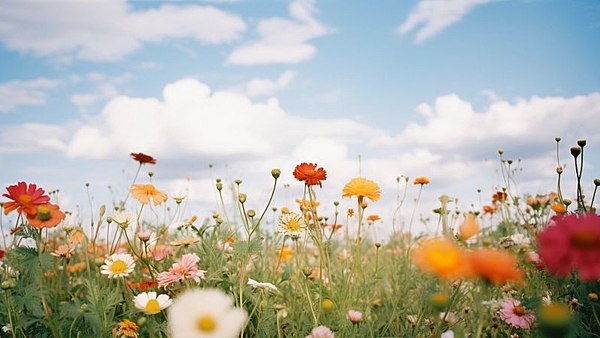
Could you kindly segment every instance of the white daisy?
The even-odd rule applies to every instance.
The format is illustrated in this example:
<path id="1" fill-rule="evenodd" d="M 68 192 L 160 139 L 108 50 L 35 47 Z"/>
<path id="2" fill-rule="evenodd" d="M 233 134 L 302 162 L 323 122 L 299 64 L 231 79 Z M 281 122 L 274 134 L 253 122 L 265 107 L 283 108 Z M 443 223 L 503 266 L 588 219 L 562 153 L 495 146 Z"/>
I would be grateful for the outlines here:
<path id="1" fill-rule="evenodd" d="M 279 223 L 277 227 L 276 231 L 290 237 L 290 238 L 297 239 L 302 235 L 304 231 L 307 226 L 302 216 L 298 214 L 293 212 L 281 214 L 279 218 Z"/>
<path id="2" fill-rule="evenodd" d="M 240 330 L 245 324 L 248 316 L 245 310 L 233 306 L 233 298 L 219 289 L 189 289 L 179 294 L 173 301 L 173 304 L 167 309 L 168 315 L 168 324 L 170 332 L 172 338 L 187 338 L 191 337 L 204 338 L 233 338 L 238 337 Z"/>
<path id="3" fill-rule="evenodd" d="M 142 292 L 133 298 L 134 306 L 147 314 L 154 314 L 158 313 L 172 304 L 172 300 L 168 295 L 164 294 L 159 295 L 155 292 Z"/>
<path id="4" fill-rule="evenodd" d="M 255 280 L 249 278 L 247 284 L 255 288 L 258 288 L 268 290 L 272 290 L 276 291 L 279 289 L 274 285 L 273 284 L 266 282 L 259 282 Z"/>
<path id="5" fill-rule="evenodd" d="M 122 228 L 126 228 L 132 223 L 136 220 L 136 215 L 130 213 L 124 212 L 120 212 L 113 214 L 111 217 L 112 221 L 114 222 Z"/>
<path id="6" fill-rule="evenodd" d="M 135 263 L 132 255 L 128 254 L 117 254 L 112 255 L 105 260 L 105 264 L 101 266 L 101 273 L 108 275 L 109 278 L 114 278 L 126 276 L 133 272 L 135 265 Z"/>

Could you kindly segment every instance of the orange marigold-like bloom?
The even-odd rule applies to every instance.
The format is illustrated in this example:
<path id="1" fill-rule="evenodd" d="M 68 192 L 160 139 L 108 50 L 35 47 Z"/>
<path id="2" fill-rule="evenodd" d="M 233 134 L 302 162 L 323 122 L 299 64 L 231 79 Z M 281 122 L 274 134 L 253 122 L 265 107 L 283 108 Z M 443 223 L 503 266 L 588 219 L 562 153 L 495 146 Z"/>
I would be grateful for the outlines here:
<path id="1" fill-rule="evenodd" d="M 306 185 L 310 186 L 315 185 L 319 185 L 319 187 L 322 187 L 322 182 L 320 181 L 326 180 L 326 171 L 322 167 L 317 169 L 317 164 L 311 163 L 301 163 L 295 167 L 293 174 L 296 179 L 300 181 L 304 181 Z"/>
<path id="2" fill-rule="evenodd" d="M 347 211 L 347 216 L 349 217 L 353 217 L 354 215 L 354 210 L 351 208 L 350 207 Z"/>
<path id="3" fill-rule="evenodd" d="M 3 204 L 4 214 L 6 215 L 15 209 L 19 213 L 24 212 L 27 214 L 35 215 L 37 211 L 37 205 L 48 203 L 50 198 L 42 188 L 38 188 L 36 184 L 27 184 L 24 182 L 18 182 L 17 184 L 6 187 L 8 194 L 1 195 L 12 200 Z"/>
<path id="4" fill-rule="evenodd" d="M 432 273 L 443 279 L 455 279 L 464 277 L 469 275 L 469 266 L 468 258 L 463 250 L 453 241 L 446 237 L 435 237 L 426 239 L 420 241 L 417 247 L 413 248 L 411 252 L 413 263 L 426 272 Z"/>
<path id="5" fill-rule="evenodd" d="M 377 215 L 371 215 L 367 216 L 366 220 L 370 222 L 374 222 L 380 220 L 382 219 Z"/>
<path id="6" fill-rule="evenodd" d="M 57 226 L 66 217 L 65 213 L 61 211 L 58 205 L 53 204 L 49 203 L 45 203 L 37 206 L 36 214 L 27 214 L 26 216 L 29 223 L 32 227 L 40 229 L 43 228 L 51 228 Z"/>
<path id="7" fill-rule="evenodd" d="M 120 337 L 128 337 L 137 338 L 138 336 L 138 330 L 139 328 L 137 324 L 127 319 L 123 319 L 117 326 L 118 327 L 113 328 L 112 332 L 113 336 Z"/>
<path id="8" fill-rule="evenodd" d="M 140 165 L 147 164 L 156 164 L 156 159 L 149 155 L 142 153 L 131 153 L 130 156 L 136 161 L 140 163 Z"/>
<path id="9" fill-rule="evenodd" d="M 154 205 L 156 206 L 160 205 L 167 200 L 167 195 L 163 192 L 157 189 L 151 184 L 133 184 L 130 190 L 131 195 L 139 201 L 140 203 L 147 204 L 149 203 L 150 199 L 152 199 Z"/>
<path id="10" fill-rule="evenodd" d="M 358 177 L 350 180 L 344 187 L 342 196 L 343 198 L 348 197 L 356 196 L 360 201 L 364 197 L 368 198 L 374 202 L 379 200 L 381 193 L 380 187 L 373 181 L 362 177 Z"/>
<path id="11" fill-rule="evenodd" d="M 430 182 L 429 178 L 422 176 L 423 177 L 419 177 L 415 178 L 415 179 L 413 183 L 415 185 L 419 185 L 417 184 L 424 185 L 429 184 Z"/>
<path id="12" fill-rule="evenodd" d="M 506 193 L 502 191 L 497 191 L 492 197 L 492 203 L 494 204 L 498 202 L 501 202 L 506 200 L 508 196 L 507 193 Z"/>
<path id="13" fill-rule="evenodd" d="M 483 210 L 484 214 L 492 214 L 496 212 L 497 208 L 495 206 L 485 205 L 484 207 L 483 205 Z"/>
<path id="14" fill-rule="evenodd" d="M 568 211 L 563 203 L 555 203 L 551 205 L 551 209 L 556 213 L 560 215 L 563 215 Z"/>
<path id="15" fill-rule="evenodd" d="M 479 277 L 487 281 L 498 285 L 510 281 L 522 281 L 524 274 L 522 270 L 517 268 L 518 257 L 507 251 L 491 248 L 477 248 L 472 251 L 469 256 L 471 265 L 475 274 Z"/>
<path id="16" fill-rule="evenodd" d="M 466 240 L 470 238 L 479 232 L 479 225 L 476 216 L 472 213 L 468 213 L 463 223 L 459 226 L 458 231 L 459 239 Z"/>

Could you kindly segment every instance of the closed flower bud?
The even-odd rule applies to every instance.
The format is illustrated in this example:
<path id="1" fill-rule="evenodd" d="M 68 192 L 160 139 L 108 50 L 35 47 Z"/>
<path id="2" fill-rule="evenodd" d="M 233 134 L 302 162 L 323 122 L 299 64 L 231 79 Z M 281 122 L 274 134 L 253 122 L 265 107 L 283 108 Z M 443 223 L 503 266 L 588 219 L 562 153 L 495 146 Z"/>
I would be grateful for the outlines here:
<path id="1" fill-rule="evenodd" d="M 271 172 L 271 176 L 272 174 L 273 178 L 278 179 L 280 177 L 281 171 L 280 169 L 272 169 Z"/>
<path id="2" fill-rule="evenodd" d="M 305 267 L 303 268 L 302 269 L 302 273 L 307 277 L 311 275 L 313 270 L 311 267 Z"/>
<path id="3" fill-rule="evenodd" d="M 247 216 L 251 218 L 255 216 L 256 214 L 255 210 L 251 209 L 247 211 Z"/>
<path id="4" fill-rule="evenodd" d="M 593 180 L 594 185 L 596 186 L 600 186 L 600 178 L 597 178 Z"/>
<path id="5" fill-rule="evenodd" d="M 581 152 L 581 148 L 577 146 L 575 146 L 570 148 L 571 155 L 574 157 L 578 157 L 579 156 Z"/>
<path id="6" fill-rule="evenodd" d="M 239 202 L 243 204 L 243 202 L 244 204 L 247 198 L 247 195 L 243 193 L 240 193 L 238 196 L 238 198 Z"/>
<path id="7" fill-rule="evenodd" d="M 586 140 L 584 139 L 579 139 L 578 141 L 577 139 L 577 143 L 582 149 L 586 144 Z"/>

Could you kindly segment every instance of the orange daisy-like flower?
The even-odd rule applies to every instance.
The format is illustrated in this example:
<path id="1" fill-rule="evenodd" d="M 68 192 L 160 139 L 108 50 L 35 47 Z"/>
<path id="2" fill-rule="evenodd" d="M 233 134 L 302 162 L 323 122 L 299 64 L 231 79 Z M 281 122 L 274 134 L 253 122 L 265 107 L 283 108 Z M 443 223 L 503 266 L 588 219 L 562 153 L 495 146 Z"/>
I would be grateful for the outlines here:
<path id="1" fill-rule="evenodd" d="M 356 196 L 360 201 L 364 197 L 368 198 L 374 202 L 379 200 L 381 193 L 380 187 L 373 181 L 362 177 L 358 177 L 350 180 L 344 187 L 342 196 L 343 198 L 348 197 Z"/>
<path id="2" fill-rule="evenodd" d="M 139 201 L 140 203 L 147 204 L 149 203 L 150 199 L 152 199 L 154 205 L 156 206 L 160 205 L 167 200 L 167 195 L 163 192 L 157 189 L 151 184 L 133 184 L 130 190 L 131 195 Z"/>
<path id="3" fill-rule="evenodd" d="M 382 219 L 377 215 L 368 215 L 370 216 L 366 216 L 368 217 L 366 218 L 368 222 L 374 222 Z"/>
<path id="4" fill-rule="evenodd" d="M 51 200 L 49 196 L 45 195 L 45 191 L 41 188 L 38 188 L 36 184 L 27 184 L 24 182 L 19 182 L 15 185 L 12 185 L 7 187 L 8 194 L 1 195 L 12 200 L 3 204 L 4 214 L 6 215 L 15 209 L 19 213 L 24 212 L 27 214 L 35 215 L 37 211 L 37 206 L 41 204 L 47 203 Z"/>
<path id="5" fill-rule="evenodd" d="M 483 205 L 483 210 L 484 214 L 494 214 L 496 212 L 497 208 L 495 206 L 485 205 L 484 207 Z"/>
<path id="6" fill-rule="evenodd" d="M 520 269 L 517 268 L 518 257 L 507 251 L 490 248 L 479 248 L 472 251 L 469 256 L 469 260 L 474 271 L 475 275 L 487 281 L 497 285 L 502 284 L 508 281 L 521 281 L 524 276 L 524 272 Z"/>
<path id="7" fill-rule="evenodd" d="M 140 163 L 140 165 L 147 164 L 156 164 L 156 159 L 149 155 L 142 153 L 131 153 L 130 156 L 136 161 Z"/>
<path id="8" fill-rule="evenodd" d="M 301 163 L 295 167 L 293 174 L 296 179 L 300 181 L 304 181 L 306 185 L 310 186 L 315 185 L 319 185 L 319 187 L 322 187 L 322 182 L 320 181 L 326 180 L 326 171 L 322 167 L 317 169 L 317 164 L 311 163 Z"/>
<path id="9" fill-rule="evenodd" d="M 415 178 L 414 182 L 412 183 L 415 185 L 425 185 L 430 183 L 430 182 L 429 178 L 422 176 L 423 177 L 419 177 Z"/>
<path id="10" fill-rule="evenodd" d="M 458 229 L 458 235 L 461 240 L 466 240 L 477 234 L 479 231 L 479 225 L 476 216 L 472 213 L 468 213 L 465 219 Z"/>
<path id="11" fill-rule="evenodd" d="M 65 213 L 61 211 L 58 205 L 53 204 L 49 203 L 45 203 L 37 206 L 35 214 L 27 214 L 26 216 L 29 223 L 32 227 L 40 229 L 43 228 L 51 228 L 57 226 L 66 217 Z"/>
<path id="12" fill-rule="evenodd" d="M 128 337 L 137 338 L 138 336 L 138 329 L 139 329 L 138 325 L 134 322 L 127 319 L 123 319 L 117 326 L 118 327 L 113 328 L 112 332 L 113 336 L 122 337 Z"/>
<path id="13" fill-rule="evenodd" d="M 420 241 L 418 246 L 411 250 L 412 259 L 413 263 L 426 272 L 432 273 L 443 279 L 454 279 L 461 278 L 470 275 L 468 258 L 465 252 L 453 241 L 446 237 L 435 237 Z"/>

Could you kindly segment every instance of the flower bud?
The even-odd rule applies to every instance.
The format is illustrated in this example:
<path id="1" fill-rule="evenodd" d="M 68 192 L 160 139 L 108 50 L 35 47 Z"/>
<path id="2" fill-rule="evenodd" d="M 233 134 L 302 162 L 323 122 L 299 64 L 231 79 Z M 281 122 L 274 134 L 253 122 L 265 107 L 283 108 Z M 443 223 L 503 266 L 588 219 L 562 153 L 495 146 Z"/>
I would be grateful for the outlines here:
<path id="1" fill-rule="evenodd" d="M 581 152 L 581 148 L 577 146 L 575 146 L 570 148 L 571 155 L 574 157 L 578 157 L 579 156 Z"/>
<path id="2" fill-rule="evenodd" d="M 238 196 L 238 198 L 239 202 L 243 204 L 243 202 L 244 204 L 247 198 L 247 195 L 243 193 L 240 193 Z"/>
<path id="3" fill-rule="evenodd" d="M 280 169 L 272 169 L 271 172 L 271 176 L 272 174 L 273 178 L 278 179 L 280 177 L 281 171 Z"/>
<path id="4" fill-rule="evenodd" d="M 582 149 L 586 144 L 586 140 L 584 139 L 579 139 L 578 141 L 577 139 L 577 143 Z"/>
<path id="5" fill-rule="evenodd" d="M 256 214 L 255 210 L 251 209 L 247 211 L 247 216 L 251 218 L 255 216 Z"/>

